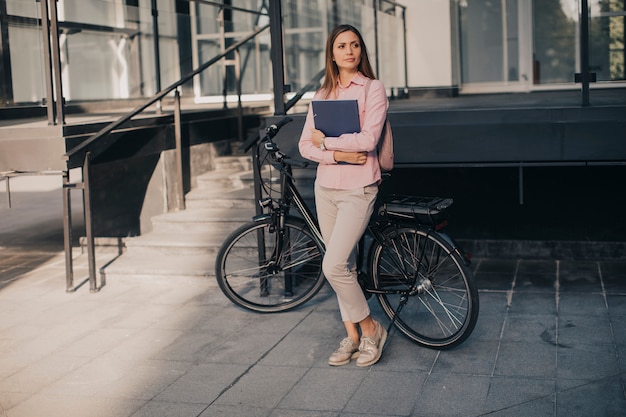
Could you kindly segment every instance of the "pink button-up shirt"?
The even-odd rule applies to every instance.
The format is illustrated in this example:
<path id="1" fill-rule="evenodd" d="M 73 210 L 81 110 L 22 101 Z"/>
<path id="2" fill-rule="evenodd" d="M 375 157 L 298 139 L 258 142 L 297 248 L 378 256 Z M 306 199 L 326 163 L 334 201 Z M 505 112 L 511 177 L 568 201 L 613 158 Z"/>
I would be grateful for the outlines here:
<path id="1" fill-rule="evenodd" d="M 319 163 L 317 170 L 317 183 L 323 187 L 337 189 L 355 189 L 379 182 L 381 178 L 380 169 L 377 158 L 376 148 L 386 117 L 389 104 L 383 83 L 378 80 L 373 80 L 369 88 L 367 101 L 365 97 L 365 84 L 368 79 L 359 72 L 353 78 L 347 87 L 342 87 L 339 83 L 337 89 L 338 95 L 335 99 L 342 100 L 358 100 L 361 132 L 343 134 L 339 137 L 326 137 L 324 143 L 326 150 L 322 150 L 313 144 L 311 131 L 314 127 L 314 120 L 311 105 L 308 112 L 299 143 L 299 151 L 303 157 Z M 354 152 L 364 151 L 368 152 L 366 164 L 362 165 L 339 164 L 333 159 L 334 150 Z M 319 90 L 315 95 L 314 100 L 323 99 Z"/>

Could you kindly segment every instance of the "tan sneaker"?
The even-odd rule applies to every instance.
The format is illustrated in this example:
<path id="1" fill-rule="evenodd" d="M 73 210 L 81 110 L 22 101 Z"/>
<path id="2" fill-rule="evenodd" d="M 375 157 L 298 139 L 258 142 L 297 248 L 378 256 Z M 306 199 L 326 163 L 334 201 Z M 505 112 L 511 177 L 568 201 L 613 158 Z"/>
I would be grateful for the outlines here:
<path id="1" fill-rule="evenodd" d="M 352 359 L 359 357 L 359 346 L 357 342 L 353 341 L 350 337 L 346 337 L 340 342 L 340 346 L 330 357 L 328 361 L 329 365 L 335 366 L 339 366 L 348 364 Z"/>
<path id="2" fill-rule="evenodd" d="M 376 321 L 376 330 L 374 336 L 361 337 L 361 340 L 359 348 L 360 354 L 357 360 L 357 366 L 364 367 L 375 364 L 381 357 L 383 347 L 387 337 L 387 331 L 380 323 Z"/>

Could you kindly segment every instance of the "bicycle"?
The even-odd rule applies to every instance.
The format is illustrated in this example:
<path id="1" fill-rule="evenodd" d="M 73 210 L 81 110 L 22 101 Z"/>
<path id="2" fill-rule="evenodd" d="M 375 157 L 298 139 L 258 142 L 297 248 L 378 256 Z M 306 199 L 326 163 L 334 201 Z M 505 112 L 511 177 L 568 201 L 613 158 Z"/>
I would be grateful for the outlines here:
<path id="1" fill-rule="evenodd" d="M 384 312 L 390 320 L 389 329 L 393 326 L 412 341 L 424 347 L 445 349 L 457 346 L 469 337 L 476 324 L 479 308 L 478 291 L 469 266 L 469 259 L 450 237 L 440 229 L 447 224 L 442 212 L 453 203 L 452 199 L 408 196 L 394 196 L 380 202 L 359 245 L 359 281 L 367 297 L 376 296 Z M 226 297 L 238 306 L 257 312 L 268 313 L 291 310 L 309 301 L 320 291 L 325 281 L 322 269 L 322 260 L 325 248 L 315 217 L 294 184 L 293 167 L 305 168 L 308 163 L 291 159 L 280 151 L 273 139 L 283 125 L 292 120 L 288 117 L 267 128 L 265 137 L 255 143 L 255 159 L 259 173 L 269 165 L 280 172 L 278 190 L 274 190 L 272 177 L 261 178 L 261 186 L 267 196 L 259 201 L 265 211 L 230 234 L 221 246 L 216 259 L 216 276 L 219 287 Z M 363 258 L 365 246 L 369 246 L 367 258 Z M 367 268 L 363 270 L 363 260 L 367 260 Z M 271 196 L 276 191 L 279 197 Z M 253 145 L 246 143 L 248 149 Z"/>

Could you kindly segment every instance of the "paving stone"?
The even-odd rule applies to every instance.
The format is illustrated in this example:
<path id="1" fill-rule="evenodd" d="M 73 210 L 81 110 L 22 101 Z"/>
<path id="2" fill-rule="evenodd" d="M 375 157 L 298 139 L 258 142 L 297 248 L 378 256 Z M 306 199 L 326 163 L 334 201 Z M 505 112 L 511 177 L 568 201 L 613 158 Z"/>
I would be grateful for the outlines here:
<path id="1" fill-rule="evenodd" d="M 624 390 L 620 383 L 619 377 L 611 377 L 589 382 L 582 385 L 561 391 L 557 392 L 557 416 L 587 416 L 610 417 L 622 417 L 626 416 L 626 399 L 624 396 Z"/>
<path id="2" fill-rule="evenodd" d="M 411 415 L 412 416 L 446 417 L 461 416 L 477 416 L 481 414 L 489 390 L 490 378 L 483 376 L 475 376 L 439 374 L 429 376 L 422 390 L 422 394 L 418 397 L 416 406 Z"/>
<path id="3" fill-rule="evenodd" d="M 618 358 L 614 345 L 602 345 L 576 344 L 566 347 L 558 347 L 558 364 L 557 377 L 561 379 L 583 379 L 590 380 L 614 376 L 620 372 L 618 364 Z"/>
<path id="4" fill-rule="evenodd" d="M 505 412 L 509 413 L 514 410 L 519 413 L 521 410 L 540 409 L 544 409 L 546 402 L 553 404 L 555 388 L 555 383 L 554 379 L 523 378 L 517 377 L 493 377 L 490 382 L 489 392 L 487 396 L 484 408 L 484 413 L 494 413 L 498 415 Z M 527 416 L 552 415 L 551 413 L 547 414 L 526 414 L 522 413 L 517 416 Z"/>
<path id="5" fill-rule="evenodd" d="M 605 289 L 608 293 L 617 293 L 626 294 L 626 262 L 622 261 L 608 262 L 599 261 L 602 274 L 602 278 Z"/>
<path id="6" fill-rule="evenodd" d="M 509 314 L 514 315 L 556 315 L 556 299 L 555 294 L 544 293 L 514 292 L 511 303 Z"/>
<path id="7" fill-rule="evenodd" d="M 486 290 L 507 291 L 512 289 L 513 285 L 513 277 L 506 273 L 498 272 L 487 272 L 479 271 L 473 275 L 479 290 Z"/>
<path id="8" fill-rule="evenodd" d="M 275 409 L 283 399 L 299 382 L 307 371 L 307 368 L 256 366 L 248 372 L 222 395 L 215 403 L 219 405 L 225 405 L 249 407 L 258 407 L 266 409 Z"/>
<path id="9" fill-rule="evenodd" d="M 527 273 L 520 273 L 516 276 L 515 283 L 515 291 L 520 292 L 529 292 L 533 293 L 538 292 L 555 293 L 556 289 L 556 276 L 553 274 Z"/>
<path id="10" fill-rule="evenodd" d="M 432 370 L 432 374 L 445 373 L 460 375 L 491 375 L 495 366 L 499 344 L 498 341 L 488 342 L 483 342 L 472 340 L 468 340 L 457 348 L 441 352 Z"/>
<path id="11" fill-rule="evenodd" d="M 557 365 L 556 348 L 551 342 L 534 343 L 514 342 L 502 342 L 499 351 L 494 374 L 500 376 L 536 377 L 543 378 L 555 378 Z"/>
<path id="12" fill-rule="evenodd" d="M 205 404 L 190 404 L 179 402 L 151 401 L 142 406 L 141 408 L 131 415 L 131 417 L 195 417 L 201 414 L 207 407 Z"/>
<path id="13" fill-rule="evenodd" d="M 560 345 L 571 346 L 579 344 L 613 344 L 614 340 L 610 320 L 606 317 L 587 316 L 577 315 L 560 315 L 558 319 L 559 325 L 558 340 Z"/>
<path id="14" fill-rule="evenodd" d="M 153 398 L 160 401 L 192 403 L 210 404 L 220 396 L 221 394 L 247 371 L 249 367 L 245 365 L 221 364 L 198 364 L 193 367 L 186 373 Z"/>
<path id="15" fill-rule="evenodd" d="M 496 341 L 500 339 L 502 334 L 505 317 L 505 314 L 488 314 L 481 311 L 479 314 L 476 325 L 469 339 L 467 340 L 488 341 Z"/>
<path id="16" fill-rule="evenodd" d="M 524 342 L 535 343 L 548 342 L 556 343 L 556 329 L 557 321 L 554 315 L 511 315 L 507 318 L 504 330 L 502 334 L 502 340 L 508 342 Z"/>
<path id="17" fill-rule="evenodd" d="M 277 314 L 258 314 L 236 307 L 206 281 L 129 280 L 112 279 L 97 293 L 90 293 L 86 285 L 74 293 L 65 293 L 64 258 L 62 253 L 27 256 L 28 271 L 0 287 L 0 413 L 12 417 L 40 415 L 65 417 L 220 416 L 345 417 L 436 416 L 624 416 L 626 356 L 626 295 L 608 290 L 607 281 L 617 288 L 625 262 L 560 263 L 560 282 L 570 287 L 548 289 L 549 277 L 556 276 L 557 261 L 480 260 L 477 272 L 511 275 L 518 271 L 516 286 L 507 290 L 483 289 L 479 292 L 481 307 L 475 332 L 459 347 L 445 351 L 423 348 L 392 329 L 380 362 L 365 370 L 352 363 L 338 368 L 328 366 L 326 360 L 344 334 L 334 292 L 327 286 L 309 303 L 293 311 Z M 596 263 L 607 291 L 598 290 L 586 277 Z M 372 314 L 387 326 L 389 322 L 374 297 L 369 301 Z M 0 250 L 0 271 L 8 271 L 3 259 L 19 264 L 20 254 L 9 255 Z M 77 256 L 78 269 L 83 270 L 84 257 Z"/>
<path id="18" fill-rule="evenodd" d="M 566 315 L 579 315 L 601 317 L 607 317 L 608 315 L 607 307 L 604 296 L 601 294 L 596 293 L 590 294 L 568 293 L 559 295 L 559 314 Z"/>
<path id="19" fill-rule="evenodd" d="M 330 411 L 336 411 L 343 410 L 352 396 L 356 391 L 367 374 L 365 370 L 350 369 L 345 367 L 331 368 L 328 367 L 324 369 L 318 368 L 312 368 L 303 376 L 279 405 L 279 409 Z"/>
<path id="20" fill-rule="evenodd" d="M 375 369 L 369 372 L 344 409 L 345 412 L 363 415 L 409 415 L 413 409 L 422 390 L 427 374 L 422 372 L 391 372 Z"/>

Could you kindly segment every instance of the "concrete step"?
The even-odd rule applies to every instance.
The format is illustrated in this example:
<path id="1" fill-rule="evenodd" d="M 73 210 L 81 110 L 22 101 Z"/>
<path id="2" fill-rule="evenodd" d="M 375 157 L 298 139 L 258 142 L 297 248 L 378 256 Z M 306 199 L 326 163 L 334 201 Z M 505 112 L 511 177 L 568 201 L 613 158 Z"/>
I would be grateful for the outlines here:
<path id="1" fill-rule="evenodd" d="M 157 279 L 161 278 L 172 279 L 187 279 L 191 278 L 200 279 L 207 279 L 207 285 L 210 287 L 218 287 L 214 278 L 215 274 L 215 256 L 204 254 L 194 254 L 188 255 L 174 254 L 166 256 L 157 256 L 146 254 L 139 254 L 128 251 L 103 270 L 107 280 L 124 279 L 137 279 L 141 278 L 150 279 Z"/>
<path id="2" fill-rule="evenodd" d="M 230 232 L 229 230 L 224 230 L 219 232 L 192 232 L 183 234 L 176 232 L 154 232 L 132 238 L 126 240 L 126 246 L 129 252 L 139 255 L 165 256 L 180 255 L 206 255 L 215 256 L 219 248 Z"/>
<path id="3" fill-rule="evenodd" d="M 242 155 L 240 156 L 223 156 L 216 158 L 215 169 L 218 172 L 226 170 L 231 170 L 248 171 L 253 169 L 252 164 L 252 160 L 251 156 L 247 155 Z"/>
<path id="4" fill-rule="evenodd" d="M 173 212 L 162 214 L 152 218 L 153 232 L 191 233 L 222 233 L 225 231 L 231 231 L 239 225 L 250 220 L 255 214 L 254 209 L 250 208 L 194 208 L 177 212 Z"/>
<path id="5" fill-rule="evenodd" d="M 253 171 L 249 170 L 242 170 L 238 168 L 232 168 L 230 169 L 226 169 L 211 171 L 200 175 L 196 177 L 197 187 L 199 189 L 207 189 L 219 192 L 228 191 L 241 188 L 250 188 L 253 180 Z"/>
<path id="6" fill-rule="evenodd" d="M 256 213 L 256 202 L 254 197 L 252 164 L 249 156 L 222 156 L 216 160 L 216 169 L 196 177 L 198 186 L 186 195 L 186 209 L 181 211 L 165 213 L 152 218 L 153 231 L 143 235 L 126 239 L 126 249 L 123 255 L 105 268 L 104 273 L 106 277 L 123 279 L 136 278 L 190 279 L 213 277 L 215 257 L 226 237 L 239 226 L 251 220 Z M 314 207 L 313 186 L 315 175 L 315 169 L 294 169 L 293 173 L 297 188 L 310 206 Z M 277 182 L 280 174 L 274 169 L 267 168 L 262 172 L 263 176 Z"/>
<path id="7" fill-rule="evenodd" d="M 249 208 L 254 211 L 256 204 L 254 197 L 254 191 L 250 188 L 243 188 L 226 191 L 218 191 L 207 188 L 198 188 L 189 192 L 186 196 L 185 202 L 187 209 L 202 208 Z"/>

